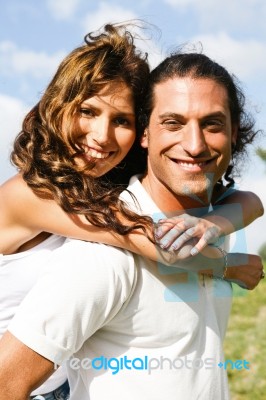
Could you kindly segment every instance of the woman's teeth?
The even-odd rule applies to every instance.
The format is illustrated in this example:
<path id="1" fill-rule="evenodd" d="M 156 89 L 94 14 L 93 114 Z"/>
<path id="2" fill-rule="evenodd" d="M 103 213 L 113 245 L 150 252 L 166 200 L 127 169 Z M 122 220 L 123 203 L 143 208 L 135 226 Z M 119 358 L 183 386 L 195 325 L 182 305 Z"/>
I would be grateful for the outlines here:
<path id="1" fill-rule="evenodd" d="M 86 152 L 87 155 L 93 158 L 102 159 L 103 159 L 107 158 L 110 154 L 110 152 L 100 152 L 94 149 L 88 149 Z"/>

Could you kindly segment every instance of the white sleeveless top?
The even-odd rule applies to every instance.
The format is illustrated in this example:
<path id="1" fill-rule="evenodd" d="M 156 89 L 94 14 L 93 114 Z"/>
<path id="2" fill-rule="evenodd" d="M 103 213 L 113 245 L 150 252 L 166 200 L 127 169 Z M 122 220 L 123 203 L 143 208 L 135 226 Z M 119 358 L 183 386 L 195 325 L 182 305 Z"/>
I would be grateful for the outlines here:
<path id="1" fill-rule="evenodd" d="M 53 250 L 60 247 L 64 242 L 66 238 L 54 235 L 52 235 L 33 248 L 26 251 L 9 255 L 4 255 L 0 254 L 0 338 L 7 329 L 9 323 L 15 314 L 18 307 L 26 295 L 31 289 L 49 266 L 49 260 Z M 42 385 L 31 394 L 34 395 L 47 393 L 54 390 L 67 380 L 65 368 L 61 367 Z M 60 282 L 57 283 L 60 287 Z"/>

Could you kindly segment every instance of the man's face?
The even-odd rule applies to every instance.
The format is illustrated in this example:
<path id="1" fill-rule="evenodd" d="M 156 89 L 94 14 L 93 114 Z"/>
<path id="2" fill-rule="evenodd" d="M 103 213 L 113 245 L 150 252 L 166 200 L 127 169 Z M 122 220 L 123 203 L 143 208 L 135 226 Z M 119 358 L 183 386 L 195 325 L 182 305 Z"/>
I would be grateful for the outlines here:
<path id="1" fill-rule="evenodd" d="M 154 97 L 154 106 L 149 123 L 142 140 L 142 146 L 148 149 L 148 176 L 149 184 L 160 190 L 162 195 L 170 191 L 175 196 L 198 197 L 205 202 L 209 200 L 213 186 L 223 174 L 227 168 L 231 157 L 231 145 L 235 140 L 235 134 L 233 130 L 228 102 L 227 93 L 223 86 L 210 79 L 194 79 L 190 77 L 170 79 L 155 86 Z"/>

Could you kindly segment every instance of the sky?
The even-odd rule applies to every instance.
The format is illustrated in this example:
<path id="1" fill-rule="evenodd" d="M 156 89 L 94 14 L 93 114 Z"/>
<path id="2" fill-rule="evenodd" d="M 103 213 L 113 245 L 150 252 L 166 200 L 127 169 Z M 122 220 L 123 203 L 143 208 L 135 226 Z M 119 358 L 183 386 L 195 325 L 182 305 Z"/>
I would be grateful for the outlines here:
<path id="1" fill-rule="evenodd" d="M 142 34 L 145 39 L 138 45 L 148 52 L 152 69 L 170 52 L 184 45 L 189 48 L 203 49 L 204 53 L 224 66 L 239 79 L 247 97 L 247 103 L 257 122 L 257 129 L 263 129 L 266 125 L 266 56 L 266 0 L 140 0 L 136 1 L 122 0 L 97 1 L 93 0 L 0 0 L 0 144 L 0 184 L 16 172 L 9 162 L 9 156 L 13 140 L 20 130 L 23 117 L 40 98 L 61 60 L 73 49 L 83 43 L 83 38 L 86 33 L 96 30 L 107 22 L 120 22 L 133 19 L 142 19 L 151 24 L 151 29 Z M 256 155 L 256 147 L 260 146 L 266 149 L 266 134 L 250 149 L 241 178 L 237 178 L 237 187 L 244 190 L 250 190 L 258 194 L 266 207 L 266 165 Z M 266 217 L 262 217 L 246 229 L 242 241 L 247 251 L 255 253 L 266 240 L 265 228 Z"/>

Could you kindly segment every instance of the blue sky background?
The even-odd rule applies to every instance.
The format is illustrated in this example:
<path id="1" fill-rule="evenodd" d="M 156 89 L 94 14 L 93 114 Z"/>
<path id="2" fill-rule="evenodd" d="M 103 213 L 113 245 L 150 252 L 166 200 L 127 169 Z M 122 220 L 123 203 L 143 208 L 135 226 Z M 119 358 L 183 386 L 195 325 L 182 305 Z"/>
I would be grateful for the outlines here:
<path id="1" fill-rule="evenodd" d="M 247 95 L 249 106 L 256 116 L 258 128 L 264 128 L 266 124 L 266 56 L 266 0 L 155 0 L 112 0 L 106 1 L 84 0 L 0 0 L 0 141 L 0 184 L 15 172 L 9 163 L 8 157 L 14 137 L 19 132 L 23 116 L 39 99 L 41 94 L 50 80 L 63 57 L 75 47 L 81 44 L 86 33 L 97 29 L 107 22 L 119 22 L 134 18 L 141 18 L 155 25 L 161 32 L 153 31 L 153 38 L 139 44 L 150 53 L 150 62 L 153 67 L 172 49 L 184 43 L 197 46 L 201 43 L 206 54 L 225 66 L 240 79 Z M 249 159 L 242 177 L 237 183 L 241 189 L 252 190 L 261 197 L 265 207 L 266 199 L 266 165 L 256 156 L 254 147 L 250 150 Z M 266 218 L 262 217 L 247 229 L 247 251 L 256 252 L 261 243 L 266 242 L 265 227 Z M 256 144 L 266 148 L 266 137 Z"/>

